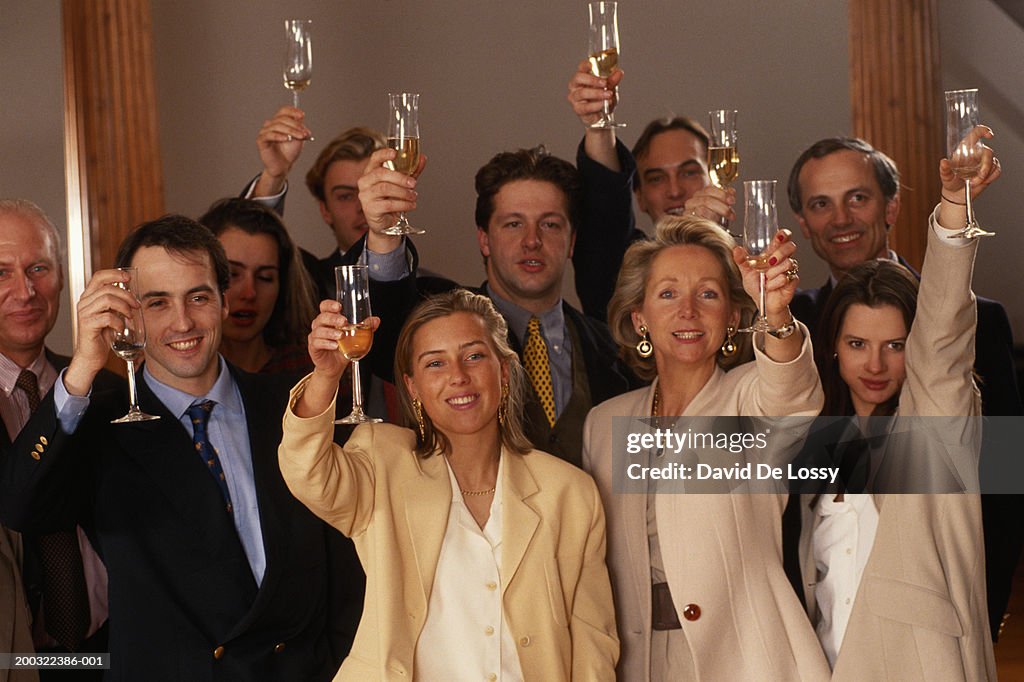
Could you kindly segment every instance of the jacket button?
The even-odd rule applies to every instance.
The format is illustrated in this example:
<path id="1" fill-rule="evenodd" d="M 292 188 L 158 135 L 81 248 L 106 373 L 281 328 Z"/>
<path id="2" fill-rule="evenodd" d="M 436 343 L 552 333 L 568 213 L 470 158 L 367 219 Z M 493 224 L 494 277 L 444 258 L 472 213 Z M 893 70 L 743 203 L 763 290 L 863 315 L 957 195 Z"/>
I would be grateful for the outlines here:
<path id="1" fill-rule="evenodd" d="M 519 641 L 519 642 L 522 647 L 526 647 L 530 646 L 531 642 L 531 638 L 528 636 L 523 636 Z"/>
<path id="2" fill-rule="evenodd" d="M 279 653 L 283 652 L 286 646 L 284 642 L 281 642 L 275 645 L 273 650 L 275 654 L 279 654 Z"/>
<path id="3" fill-rule="evenodd" d="M 222 658 L 224 654 L 225 650 L 224 646 L 221 645 L 216 647 L 213 652 L 213 657 L 218 660 Z"/>
<path id="4" fill-rule="evenodd" d="M 701 615 L 701 608 L 697 605 L 692 603 L 686 605 L 683 610 L 683 617 L 689 621 L 695 621 L 699 619 Z"/>

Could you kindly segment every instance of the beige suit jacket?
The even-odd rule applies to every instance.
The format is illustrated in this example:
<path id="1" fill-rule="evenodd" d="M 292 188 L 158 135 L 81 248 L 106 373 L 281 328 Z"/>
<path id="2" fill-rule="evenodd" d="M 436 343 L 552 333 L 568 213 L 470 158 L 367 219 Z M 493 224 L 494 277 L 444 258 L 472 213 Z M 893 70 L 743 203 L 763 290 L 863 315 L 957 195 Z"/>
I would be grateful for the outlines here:
<path id="1" fill-rule="evenodd" d="M 876 537 L 858 589 L 853 608 L 831 679 L 838 681 L 885 680 L 916 681 L 996 680 L 996 672 L 987 615 L 983 540 L 979 496 L 966 494 L 875 494 L 874 499 L 879 515 Z M 976 314 L 971 284 L 976 242 L 958 249 L 945 245 L 930 228 L 914 323 L 908 337 L 905 356 L 907 375 L 900 397 L 898 416 L 980 416 L 980 394 L 972 379 Z M 819 518 L 803 495 L 802 510 L 801 560 L 809 615 L 815 623 L 819 616 L 815 598 L 816 570 L 810 540 Z M 963 442 L 977 448 L 979 419 L 964 422 Z M 921 444 L 915 455 L 926 454 L 927 444 Z M 977 467 L 977 450 L 973 449 L 973 465 Z"/>
<path id="2" fill-rule="evenodd" d="M 26 601 L 21 570 L 22 562 L 22 547 L 21 538 L 19 534 L 0 525 L 0 615 L 0 653 L 33 653 L 34 649 L 31 634 L 31 621 Z M 21 669 L 23 670 L 0 669 L 0 682 L 34 682 L 38 680 L 38 674 L 35 670 Z"/>
<path id="3" fill-rule="evenodd" d="M 696 679 L 717 682 L 721 680 L 817 680 L 828 678 L 828 663 L 803 610 L 784 573 L 781 546 L 781 516 L 787 497 L 774 494 L 660 494 L 655 495 L 657 528 L 667 580 L 687 642 Z M 612 471 L 612 417 L 651 415 L 653 386 L 611 399 L 591 411 L 584 430 L 584 468 L 596 478 L 608 516 L 609 558 L 622 654 L 618 670 L 619 680 L 635 682 L 649 679 L 651 652 L 651 575 L 646 516 L 647 495 L 617 494 L 612 491 L 613 477 L 624 473 Z M 755 361 L 726 372 L 718 369 L 682 416 L 779 415 L 814 416 L 824 401 L 805 327 L 799 325 L 805 339 L 801 355 L 791 363 L 777 364 L 758 352 Z M 687 604 L 699 605 L 701 617 L 692 621 L 681 618 Z"/>
<path id="4" fill-rule="evenodd" d="M 296 417 L 290 407 L 284 418 L 284 435 L 279 452 L 282 473 L 292 492 L 316 514 L 352 538 L 368 577 L 364 610 L 351 652 L 340 668 L 336 680 L 415 680 L 415 648 L 426 618 L 430 594 L 448 518 L 452 492 L 447 466 L 440 455 L 421 458 L 414 454 L 415 436 L 410 430 L 387 424 L 359 425 L 343 449 L 332 442 L 334 405 L 323 414 L 307 420 Z M 504 614 L 515 641 L 525 681 L 613 681 L 618 650 L 610 585 L 605 560 L 605 518 L 595 484 L 583 471 L 538 450 L 522 455 L 502 451 L 506 473 L 503 494 L 502 583 Z M 305 382 L 295 387 L 291 406 Z M 462 643 L 452 642 L 454 656 Z"/>

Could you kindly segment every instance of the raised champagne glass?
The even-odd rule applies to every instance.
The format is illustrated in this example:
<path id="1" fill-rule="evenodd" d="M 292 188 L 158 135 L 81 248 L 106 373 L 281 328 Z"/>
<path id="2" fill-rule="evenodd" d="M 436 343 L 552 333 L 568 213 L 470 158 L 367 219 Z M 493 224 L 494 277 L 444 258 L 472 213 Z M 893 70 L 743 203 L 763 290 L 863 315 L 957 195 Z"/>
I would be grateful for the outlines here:
<path id="1" fill-rule="evenodd" d="M 617 2 L 590 2 L 588 6 L 589 14 L 588 57 L 593 75 L 603 78 L 610 77 L 618 64 L 620 46 L 617 19 Z M 589 127 L 598 129 L 626 127 L 626 124 L 615 122 L 609 99 L 604 101 L 602 116 Z"/>
<path id="2" fill-rule="evenodd" d="M 312 76 L 312 20 L 306 19 L 289 19 L 285 21 L 286 41 L 286 52 L 283 71 L 284 86 L 293 92 L 293 106 L 299 108 L 299 93 L 310 84 Z"/>
<path id="3" fill-rule="evenodd" d="M 373 331 L 368 323 L 371 313 L 369 290 L 369 274 L 367 265 L 347 265 L 335 267 L 337 291 L 337 300 L 342 304 L 342 314 L 347 320 L 347 324 L 340 330 L 342 334 L 338 341 L 339 351 L 351 362 L 353 407 L 349 415 L 336 421 L 335 424 L 353 424 L 383 421 L 366 414 L 363 409 L 362 388 L 359 366 L 359 361 L 372 349 Z"/>
<path id="4" fill-rule="evenodd" d="M 387 137 L 387 146 L 398 151 L 395 159 L 386 163 L 388 168 L 409 175 L 414 174 L 419 166 L 420 158 L 420 138 L 418 120 L 418 109 L 419 93 L 389 93 L 389 117 Z M 411 234 L 425 234 L 424 230 L 411 226 L 403 210 L 394 225 L 383 230 L 384 234 L 396 236 Z"/>
<path id="5" fill-rule="evenodd" d="M 126 362 L 129 387 L 130 408 L 127 414 L 110 422 L 113 423 L 125 423 L 155 420 L 161 417 L 145 413 L 139 408 L 135 372 L 135 360 L 141 356 L 145 348 L 147 339 L 142 309 L 138 307 L 133 309 L 131 315 L 123 318 L 124 328 L 119 331 L 111 329 L 107 331 L 108 342 L 115 353 Z M 129 292 L 138 302 L 138 270 L 132 267 L 124 267 L 117 269 L 129 275 L 128 282 L 119 282 L 113 285 Z"/>
<path id="6" fill-rule="evenodd" d="M 713 185 L 721 189 L 726 189 L 739 177 L 740 167 L 740 159 L 738 151 L 738 139 L 736 126 L 737 110 L 722 109 L 709 111 L 709 123 L 708 170 L 710 179 Z M 728 228 L 730 221 L 724 216 L 718 221 L 722 226 Z"/>
<path id="7" fill-rule="evenodd" d="M 979 171 L 983 156 L 983 143 L 981 139 L 970 135 L 975 126 L 979 125 L 979 115 L 977 99 L 977 89 L 945 91 L 946 119 L 946 135 L 947 157 L 954 174 L 964 180 L 967 224 L 956 236 L 967 238 L 994 236 L 994 232 L 983 229 L 977 222 L 974 214 L 971 190 L 971 181 Z"/>
<path id="8" fill-rule="evenodd" d="M 759 273 L 759 296 L 757 316 L 750 326 L 739 330 L 744 333 L 765 332 L 774 331 L 767 321 L 766 310 L 766 273 L 769 268 L 767 252 L 778 229 L 776 201 L 776 180 L 753 180 L 744 182 L 744 214 L 743 245 L 748 255 L 747 264 Z"/>

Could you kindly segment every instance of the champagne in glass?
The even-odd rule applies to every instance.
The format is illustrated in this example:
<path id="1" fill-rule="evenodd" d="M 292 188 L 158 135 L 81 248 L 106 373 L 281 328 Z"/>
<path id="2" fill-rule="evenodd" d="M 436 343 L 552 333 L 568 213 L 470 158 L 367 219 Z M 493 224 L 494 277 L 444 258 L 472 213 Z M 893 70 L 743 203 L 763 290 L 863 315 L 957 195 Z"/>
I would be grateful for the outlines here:
<path id="1" fill-rule="evenodd" d="M 396 158 L 386 164 L 388 168 L 409 175 L 414 174 L 420 163 L 420 141 L 418 121 L 418 104 L 419 94 L 414 93 L 389 94 L 389 121 L 387 135 L 387 145 L 398 152 Z M 404 210 L 394 225 L 383 230 L 384 234 L 398 236 L 410 234 L 422 234 L 426 231 L 411 226 Z"/>
<path id="2" fill-rule="evenodd" d="M 590 2 L 588 6 L 589 14 L 588 57 L 593 75 L 607 79 L 618 65 L 620 47 L 617 20 L 617 2 Z M 615 123 L 609 100 L 604 101 L 602 116 L 589 127 L 598 129 L 625 127 L 625 123 Z"/>
<path id="3" fill-rule="evenodd" d="M 293 106 L 299 108 L 299 92 L 305 89 L 310 83 L 312 76 L 312 20 L 306 19 L 289 19 L 285 21 L 286 39 L 286 53 L 283 72 L 283 78 L 285 87 L 293 92 Z"/>
<path id="4" fill-rule="evenodd" d="M 978 174 L 983 156 L 983 144 L 981 138 L 974 139 L 968 136 L 979 123 L 979 116 L 977 98 L 977 89 L 945 91 L 946 117 L 946 136 L 947 156 L 954 174 L 965 181 L 965 197 L 967 216 L 967 223 L 963 230 L 954 236 L 969 238 L 992 236 L 996 234 L 982 228 L 975 219 L 971 189 L 971 180 Z"/>
<path id="5" fill-rule="evenodd" d="M 737 141 L 736 120 L 737 110 L 714 110 L 709 112 L 710 127 L 709 128 L 710 136 L 708 154 L 708 166 L 710 179 L 715 186 L 722 189 L 726 188 L 739 177 L 739 158 Z"/>
<path id="6" fill-rule="evenodd" d="M 353 404 L 352 412 L 347 416 L 334 422 L 338 424 L 353 424 L 383 421 L 366 415 L 363 408 L 362 387 L 358 361 L 367 354 L 372 346 L 373 331 L 367 322 L 371 314 L 369 291 L 368 265 L 348 265 L 335 268 L 338 301 L 342 304 L 342 313 L 349 322 L 341 329 L 342 335 L 338 342 L 340 352 L 351 361 Z"/>
<path id="7" fill-rule="evenodd" d="M 747 265 L 759 272 L 759 296 L 757 317 L 750 326 L 738 331 L 747 333 L 773 331 L 766 318 L 766 273 L 769 267 L 767 252 L 778 229 L 778 223 L 775 194 L 776 180 L 754 180 L 744 182 L 744 193 L 745 197 L 743 246 L 748 254 Z"/>
<path id="8" fill-rule="evenodd" d="M 123 423 L 147 421 L 159 419 L 160 417 L 141 412 L 138 403 L 135 369 L 135 362 L 142 354 L 146 345 L 146 333 L 142 308 L 134 308 L 130 316 L 123 318 L 123 330 L 108 330 L 107 335 L 112 349 L 127 365 L 130 405 L 128 413 L 118 419 L 114 419 L 111 423 Z M 125 267 L 117 269 L 129 275 L 129 281 L 116 283 L 118 287 L 127 291 L 138 301 L 138 273 L 136 268 Z"/>

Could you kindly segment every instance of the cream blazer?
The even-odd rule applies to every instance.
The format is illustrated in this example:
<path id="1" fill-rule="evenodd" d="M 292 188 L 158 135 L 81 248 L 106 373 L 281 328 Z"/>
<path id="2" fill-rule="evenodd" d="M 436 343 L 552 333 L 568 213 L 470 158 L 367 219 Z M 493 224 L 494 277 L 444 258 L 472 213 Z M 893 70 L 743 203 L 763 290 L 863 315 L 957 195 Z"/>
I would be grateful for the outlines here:
<path id="1" fill-rule="evenodd" d="M 415 680 L 414 653 L 423 625 L 449 513 L 452 491 L 446 464 L 438 454 L 425 458 L 414 455 L 415 435 L 410 430 L 387 424 L 360 425 L 343 448 L 332 442 L 334 406 L 319 416 L 301 420 L 291 408 L 304 386 L 305 379 L 295 387 L 284 420 L 284 436 L 278 453 L 284 478 L 294 495 L 324 520 L 352 538 L 367 575 L 364 609 L 351 652 L 336 675 L 335 681 Z M 582 471 L 550 455 L 534 450 L 524 456 L 502 451 L 506 473 L 503 493 L 502 582 L 504 614 L 516 644 L 525 681 L 613 681 L 618 649 L 610 584 L 605 562 L 605 517 L 594 481 Z M 452 642 L 453 656 L 463 644 Z"/>
<path id="2" fill-rule="evenodd" d="M 979 496 L 966 494 L 875 494 L 874 500 L 879 512 L 878 528 L 831 678 L 837 681 L 888 680 L 919 681 L 996 680 L 996 672 L 987 612 L 983 538 Z M 930 225 L 915 318 L 907 340 L 905 355 L 907 375 L 899 400 L 898 416 L 981 416 L 981 399 L 972 375 L 976 313 L 971 284 L 977 241 L 958 249 L 941 242 Z M 806 495 L 802 497 L 801 564 L 809 615 L 815 623 L 819 616 L 815 596 L 816 570 L 810 540 L 819 519 Z M 964 442 L 969 442 L 979 434 L 964 433 Z M 978 419 L 964 425 L 969 430 L 978 426 Z"/>
<path id="3" fill-rule="evenodd" d="M 780 494 L 661 494 L 655 494 L 657 528 L 667 580 L 688 646 L 696 679 L 712 682 L 738 680 L 819 680 L 828 678 L 828 664 L 814 632 L 784 572 L 781 545 L 781 517 L 787 497 Z M 622 650 L 617 679 L 630 682 L 649 680 L 651 654 L 651 576 L 646 519 L 646 494 L 617 494 L 612 491 L 612 464 L 612 418 L 616 416 L 650 416 L 654 386 L 608 400 L 591 411 L 584 428 L 583 467 L 595 477 L 608 515 L 609 562 Z M 799 358 L 780 365 L 758 351 L 755 360 L 726 372 L 717 369 L 682 416 L 785 415 L 815 416 L 824 402 L 806 327 L 798 323 L 805 340 Z M 699 605 L 701 617 L 692 621 L 682 618 L 687 604 Z"/>

